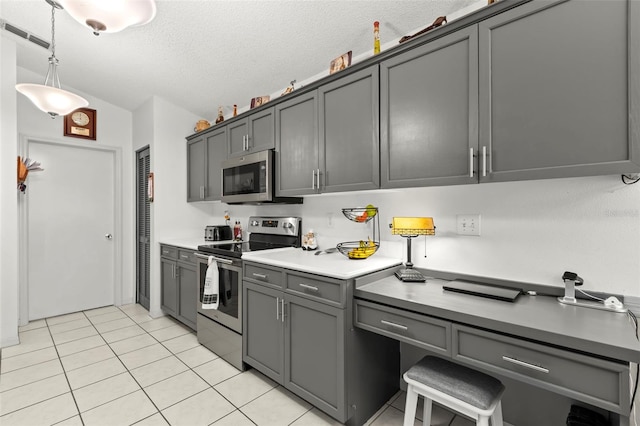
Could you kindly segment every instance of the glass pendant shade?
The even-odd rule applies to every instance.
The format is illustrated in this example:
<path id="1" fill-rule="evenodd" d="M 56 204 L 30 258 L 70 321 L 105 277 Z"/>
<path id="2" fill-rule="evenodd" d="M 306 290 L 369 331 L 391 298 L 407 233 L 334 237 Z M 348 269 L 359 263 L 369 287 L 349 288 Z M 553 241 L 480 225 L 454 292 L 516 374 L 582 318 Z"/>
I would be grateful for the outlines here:
<path id="1" fill-rule="evenodd" d="M 101 32 L 110 33 L 119 32 L 130 26 L 144 25 L 155 18 L 156 10 L 155 0 L 57 0 L 72 17 L 78 22 L 91 28 L 96 36 Z"/>
<path id="2" fill-rule="evenodd" d="M 25 83 L 16 85 L 16 90 L 24 95 L 29 99 L 41 110 L 47 113 L 54 118 L 59 115 L 62 116 L 66 115 L 78 108 L 85 107 L 90 104 L 87 100 L 79 96 L 65 90 L 50 86 L 37 84 L 29 84 Z"/>
<path id="3" fill-rule="evenodd" d="M 58 61 L 55 55 L 55 10 L 60 8 L 59 4 L 53 0 L 46 0 L 52 7 L 51 17 L 52 27 L 52 53 L 48 60 L 49 65 L 44 85 L 25 83 L 15 85 L 16 90 L 26 96 L 34 105 L 54 118 L 60 115 L 66 115 L 78 108 L 85 107 L 89 105 L 88 101 L 80 96 L 62 89 L 57 71 Z"/>

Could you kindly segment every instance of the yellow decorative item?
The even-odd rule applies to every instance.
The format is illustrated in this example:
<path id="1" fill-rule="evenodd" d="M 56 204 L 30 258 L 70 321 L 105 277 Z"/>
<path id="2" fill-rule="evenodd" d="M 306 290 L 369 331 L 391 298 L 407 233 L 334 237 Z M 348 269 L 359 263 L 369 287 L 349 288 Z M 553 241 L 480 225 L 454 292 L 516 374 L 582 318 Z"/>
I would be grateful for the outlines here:
<path id="1" fill-rule="evenodd" d="M 199 120 L 196 124 L 194 131 L 197 132 L 204 130 L 210 127 L 210 123 L 206 120 Z"/>
<path id="2" fill-rule="evenodd" d="M 346 256 L 350 259 L 365 259 L 369 257 L 375 253 L 378 249 L 380 245 L 369 238 L 367 242 L 362 240 L 358 241 L 345 242 L 339 243 L 336 247 L 340 253 Z"/>

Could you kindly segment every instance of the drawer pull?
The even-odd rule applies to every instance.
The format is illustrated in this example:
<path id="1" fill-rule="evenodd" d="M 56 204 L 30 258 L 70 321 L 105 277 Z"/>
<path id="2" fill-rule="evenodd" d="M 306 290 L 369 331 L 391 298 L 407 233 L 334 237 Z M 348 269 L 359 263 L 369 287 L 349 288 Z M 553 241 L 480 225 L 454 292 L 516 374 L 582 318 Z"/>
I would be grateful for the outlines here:
<path id="1" fill-rule="evenodd" d="M 300 283 L 299 286 L 312 291 L 317 292 L 319 291 L 318 287 L 317 287 L 302 283 Z"/>
<path id="2" fill-rule="evenodd" d="M 263 280 L 267 280 L 267 278 L 268 278 L 266 274 L 252 273 L 252 276 L 256 278 L 262 279 Z"/>
<path id="3" fill-rule="evenodd" d="M 181 255 L 181 258 L 184 259 L 189 259 L 189 255 L 183 255 L 185 254 Z"/>
<path id="4" fill-rule="evenodd" d="M 502 356 L 502 360 L 524 367 L 540 372 L 545 373 L 549 373 L 549 369 L 542 367 L 529 363 L 521 361 L 517 359 L 506 356 Z"/>
<path id="5" fill-rule="evenodd" d="M 390 322 L 385 320 L 381 320 L 382 325 L 383 324 L 391 327 L 400 329 L 405 331 L 408 330 L 408 327 L 403 325 Z"/>

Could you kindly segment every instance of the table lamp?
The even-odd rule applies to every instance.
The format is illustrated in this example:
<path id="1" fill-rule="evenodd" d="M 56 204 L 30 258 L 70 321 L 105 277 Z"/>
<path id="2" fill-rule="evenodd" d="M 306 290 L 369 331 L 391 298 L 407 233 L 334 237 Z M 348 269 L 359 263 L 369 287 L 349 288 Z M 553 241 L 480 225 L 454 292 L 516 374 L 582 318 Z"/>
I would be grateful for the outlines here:
<path id="1" fill-rule="evenodd" d="M 393 217 L 392 224 L 390 224 L 392 235 L 399 235 L 407 239 L 407 261 L 404 268 L 395 272 L 396 277 L 401 280 L 407 282 L 425 282 L 426 278 L 418 271 L 414 269 L 411 260 L 411 239 L 421 235 L 435 235 L 435 228 L 433 218 L 429 217 Z"/>

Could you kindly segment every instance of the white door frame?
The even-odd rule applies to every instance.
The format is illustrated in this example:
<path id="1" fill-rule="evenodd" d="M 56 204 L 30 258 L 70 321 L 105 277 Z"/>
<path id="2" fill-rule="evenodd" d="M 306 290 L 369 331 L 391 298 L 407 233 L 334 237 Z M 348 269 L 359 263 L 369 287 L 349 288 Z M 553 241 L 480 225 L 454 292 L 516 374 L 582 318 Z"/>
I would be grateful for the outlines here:
<path id="1" fill-rule="evenodd" d="M 124 240 L 122 218 L 123 213 L 122 192 L 122 149 L 119 147 L 99 145 L 94 142 L 78 142 L 67 140 L 46 138 L 19 134 L 19 153 L 23 158 L 29 156 L 29 143 L 34 142 L 45 144 L 58 145 L 73 148 L 113 152 L 115 161 L 114 168 L 114 234 L 118 237 L 114 239 L 114 302 L 116 306 L 122 305 L 123 283 L 122 257 Z M 28 218 L 29 198 L 18 193 L 19 241 L 19 326 L 27 325 L 29 316 L 28 293 L 28 267 L 27 262 L 28 250 Z M 46 170 L 47 164 L 42 165 Z"/>

